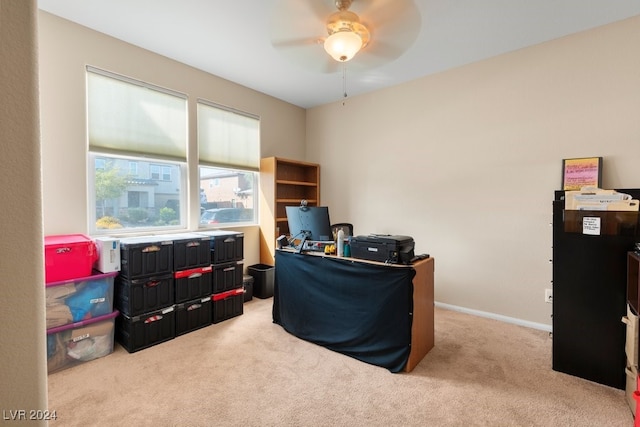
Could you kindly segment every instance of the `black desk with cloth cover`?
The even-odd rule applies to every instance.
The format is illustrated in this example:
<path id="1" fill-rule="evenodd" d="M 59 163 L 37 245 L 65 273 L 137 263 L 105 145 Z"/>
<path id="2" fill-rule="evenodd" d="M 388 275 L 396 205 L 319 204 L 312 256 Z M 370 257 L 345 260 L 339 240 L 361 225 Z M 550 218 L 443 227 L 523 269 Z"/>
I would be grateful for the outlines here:
<path id="1" fill-rule="evenodd" d="M 410 371 L 433 346 L 433 259 L 421 260 L 410 266 L 394 265 L 316 254 L 299 254 L 284 250 L 277 250 L 275 254 L 275 275 L 273 309 L 273 321 L 295 336 L 368 363 L 386 368 L 392 372 Z"/>

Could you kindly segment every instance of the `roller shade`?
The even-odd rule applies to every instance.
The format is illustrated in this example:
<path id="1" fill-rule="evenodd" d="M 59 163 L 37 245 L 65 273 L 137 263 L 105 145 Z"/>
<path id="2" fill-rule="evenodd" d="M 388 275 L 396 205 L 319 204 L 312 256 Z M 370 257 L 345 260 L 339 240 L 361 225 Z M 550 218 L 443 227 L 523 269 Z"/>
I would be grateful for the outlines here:
<path id="1" fill-rule="evenodd" d="M 201 165 L 259 171 L 260 155 L 260 122 L 257 117 L 244 113 L 199 100 L 197 105 L 198 125 L 198 142 L 199 162 Z"/>
<path id="2" fill-rule="evenodd" d="M 87 67 L 87 102 L 89 147 L 91 151 L 160 157 L 172 160 L 186 161 L 187 153 L 187 101 L 185 95 L 91 67 Z"/>

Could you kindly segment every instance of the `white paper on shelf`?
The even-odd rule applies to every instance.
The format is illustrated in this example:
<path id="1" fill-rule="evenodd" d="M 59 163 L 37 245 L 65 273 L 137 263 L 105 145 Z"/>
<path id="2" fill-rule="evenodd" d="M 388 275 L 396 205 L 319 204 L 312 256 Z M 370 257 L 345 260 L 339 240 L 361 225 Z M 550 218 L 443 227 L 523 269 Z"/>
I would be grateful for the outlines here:
<path id="1" fill-rule="evenodd" d="M 607 190 L 591 187 L 585 187 L 578 191 L 565 191 L 565 210 L 603 210 L 638 211 L 638 201 L 633 199 L 629 194 L 624 193 L 620 193 L 614 190 Z"/>

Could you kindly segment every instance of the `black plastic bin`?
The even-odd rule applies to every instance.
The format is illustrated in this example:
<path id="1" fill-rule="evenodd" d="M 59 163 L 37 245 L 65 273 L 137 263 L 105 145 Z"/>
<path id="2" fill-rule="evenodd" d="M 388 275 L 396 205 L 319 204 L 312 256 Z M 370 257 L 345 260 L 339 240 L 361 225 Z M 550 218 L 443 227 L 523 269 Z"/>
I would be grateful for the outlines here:
<path id="1" fill-rule="evenodd" d="M 254 278 L 253 289 L 253 296 L 262 299 L 272 297 L 274 292 L 275 267 L 267 264 L 256 264 L 248 267 L 248 274 Z"/>

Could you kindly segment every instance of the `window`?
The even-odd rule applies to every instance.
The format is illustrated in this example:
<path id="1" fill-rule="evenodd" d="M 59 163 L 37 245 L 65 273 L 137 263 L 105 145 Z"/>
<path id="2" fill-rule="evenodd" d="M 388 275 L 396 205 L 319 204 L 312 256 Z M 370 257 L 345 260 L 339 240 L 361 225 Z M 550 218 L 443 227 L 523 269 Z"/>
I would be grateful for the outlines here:
<path id="1" fill-rule="evenodd" d="M 89 159 L 89 230 L 93 234 L 134 231 L 169 228 L 173 229 L 186 228 L 186 213 L 181 211 L 181 206 L 186 206 L 187 184 L 186 176 L 187 130 L 187 103 L 185 95 L 169 90 L 93 68 L 87 66 L 87 96 Z"/>
<path id="2" fill-rule="evenodd" d="M 171 181 L 171 168 L 169 167 L 161 167 L 161 180 L 166 181 Z"/>
<path id="3" fill-rule="evenodd" d="M 244 222 L 253 223 L 257 222 L 257 211 L 258 203 L 255 191 L 258 187 L 258 174 L 260 153 L 259 140 L 259 119 L 248 114 L 216 105 L 200 99 L 197 106 L 198 118 L 198 137 L 201 225 L 205 227 L 228 223 Z"/>
<path id="4" fill-rule="evenodd" d="M 138 176 L 138 163 L 136 162 L 129 162 L 129 175 L 132 176 Z"/>
<path id="5" fill-rule="evenodd" d="M 89 230 L 91 234 L 122 234 L 145 231 L 187 229 L 188 208 L 187 194 L 199 194 L 199 227 L 210 227 L 235 223 L 257 223 L 258 203 L 256 195 L 260 155 L 259 130 L 260 123 L 257 117 L 201 100 L 197 104 L 197 146 L 198 160 L 190 163 L 198 167 L 199 180 L 195 183 L 199 188 L 188 188 L 189 165 L 187 161 L 188 131 L 187 96 L 180 93 L 88 66 L 87 71 L 88 176 Z"/>
<path id="6" fill-rule="evenodd" d="M 169 167 L 165 167 L 160 165 L 152 165 L 150 171 L 151 169 L 151 179 L 158 180 L 167 181 L 171 181 L 171 170 Z"/>
<path id="7" fill-rule="evenodd" d="M 150 174 L 151 174 L 150 178 L 154 180 L 160 180 L 160 174 L 161 176 L 160 170 L 160 166 L 156 165 L 151 165 L 150 168 Z"/>

